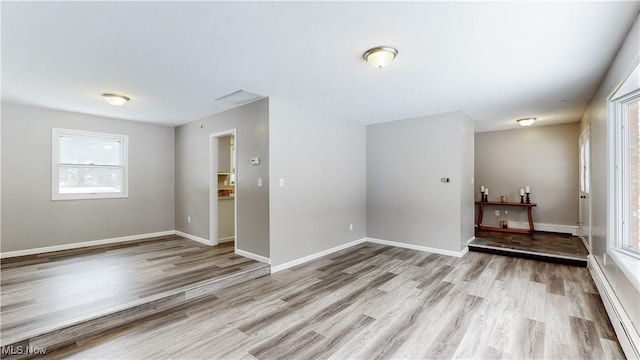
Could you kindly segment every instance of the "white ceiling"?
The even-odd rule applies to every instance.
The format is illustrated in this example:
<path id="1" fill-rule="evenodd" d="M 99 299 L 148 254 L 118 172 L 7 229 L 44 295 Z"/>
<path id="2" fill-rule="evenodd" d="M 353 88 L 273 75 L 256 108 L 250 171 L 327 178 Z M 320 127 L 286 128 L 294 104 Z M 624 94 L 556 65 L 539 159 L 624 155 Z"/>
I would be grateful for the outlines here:
<path id="1" fill-rule="evenodd" d="M 10 2 L 2 2 L 2 99 L 8 101 L 64 110 L 175 126 L 229 109 L 234 105 L 214 100 L 239 89 L 279 98 L 286 102 L 366 124 L 397 120 L 461 109 L 476 121 L 476 131 L 516 128 L 515 118 L 538 117 L 537 126 L 578 121 L 630 26 L 637 17 L 640 2 L 582 2 Z M 378 45 L 392 45 L 400 51 L 396 61 L 384 69 L 374 69 L 361 58 L 363 51 Z M 106 104 L 99 95 L 107 91 L 125 94 L 132 100 L 120 109 Z"/>

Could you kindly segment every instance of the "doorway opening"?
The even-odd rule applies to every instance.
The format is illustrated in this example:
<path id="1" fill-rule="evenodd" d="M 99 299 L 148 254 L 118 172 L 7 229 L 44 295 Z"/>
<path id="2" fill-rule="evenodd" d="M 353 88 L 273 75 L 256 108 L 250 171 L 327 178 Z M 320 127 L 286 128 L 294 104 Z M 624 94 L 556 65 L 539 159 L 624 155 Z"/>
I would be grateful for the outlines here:
<path id="1" fill-rule="evenodd" d="M 237 216 L 238 182 L 236 163 L 236 154 L 237 144 L 236 129 L 232 129 L 211 134 L 209 139 L 210 157 L 209 161 L 210 167 L 209 185 L 210 231 L 210 242 L 215 245 L 224 242 L 234 241 L 234 250 L 238 249 L 237 228 Z"/>

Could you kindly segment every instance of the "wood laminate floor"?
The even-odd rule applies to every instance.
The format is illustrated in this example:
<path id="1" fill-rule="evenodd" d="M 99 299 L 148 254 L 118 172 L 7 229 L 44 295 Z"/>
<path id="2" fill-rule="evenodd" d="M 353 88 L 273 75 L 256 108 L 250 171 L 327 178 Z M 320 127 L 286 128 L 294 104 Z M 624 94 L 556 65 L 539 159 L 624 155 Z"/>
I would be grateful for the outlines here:
<path id="1" fill-rule="evenodd" d="M 106 246 L 70 250 L 1 260 L 0 300 L 0 331 L 4 344 L 31 337 L 90 318 L 102 315 L 131 304 L 138 304 L 148 299 L 168 295 L 175 290 L 230 277 L 231 274 L 269 266 L 234 254 L 234 243 L 230 242 L 211 247 L 177 236 L 166 237 Z"/>
<path id="2" fill-rule="evenodd" d="M 49 354 L 44 358 L 140 359 L 179 358 L 202 359 L 405 359 L 450 358 L 587 359 L 624 358 L 596 289 L 587 269 L 523 259 L 471 252 L 460 258 L 456 258 L 368 243 L 364 243 L 288 270 L 225 289 L 214 295 L 78 343 Z"/>
<path id="3" fill-rule="evenodd" d="M 468 244 L 471 251 L 494 250 L 500 254 L 518 256 L 532 255 L 537 259 L 557 260 L 566 259 L 568 264 L 573 264 L 579 266 L 586 266 L 589 253 L 580 238 L 570 234 L 536 231 L 531 234 L 527 234 L 509 233 L 475 229 L 475 239 Z"/>

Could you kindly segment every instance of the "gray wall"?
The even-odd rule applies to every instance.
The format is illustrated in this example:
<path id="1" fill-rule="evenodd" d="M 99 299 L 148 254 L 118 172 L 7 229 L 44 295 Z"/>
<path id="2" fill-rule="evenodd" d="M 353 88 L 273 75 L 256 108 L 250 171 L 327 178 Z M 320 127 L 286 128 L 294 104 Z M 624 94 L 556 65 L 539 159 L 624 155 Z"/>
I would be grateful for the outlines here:
<path id="1" fill-rule="evenodd" d="M 367 126 L 367 236 L 380 239 L 458 252 L 473 235 L 473 186 L 470 181 L 473 171 L 473 125 L 470 119 L 459 111 L 443 114 Z M 451 183 L 440 182 L 442 177 L 450 177 Z"/>
<path id="2" fill-rule="evenodd" d="M 230 172 L 231 168 L 230 155 L 230 142 L 231 136 L 225 136 L 218 139 L 218 172 Z"/>
<path id="3" fill-rule="evenodd" d="M 640 46 L 640 20 L 636 19 L 635 23 L 626 38 L 605 78 L 584 114 L 580 124 L 583 129 L 590 125 L 591 139 L 591 212 L 592 216 L 591 229 L 591 235 L 592 253 L 604 271 L 607 278 L 626 310 L 633 320 L 635 328 L 640 330 L 640 290 L 630 282 L 617 264 L 609 256 L 609 261 L 604 262 L 604 256 L 607 251 L 608 231 L 612 226 L 608 221 L 608 214 L 609 189 L 607 185 L 609 169 L 607 127 L 607 98 L 624 79 L 637 63 Z"/>
<path id="4" fill-rule="evenodd" d="M 164 231 L 174 230 L 174 132 L 172 128 L 101 117 L 12 104 L 2 102 L 2 202 L 1 206 L 2 228 L 2 252 L 28 249 Z M 52 127 L 122 134 L 129 136 L 129 197 L 122 199 L 106 199 L 51 201 L 51 141 Z"/>
<path id="5" fill-rule="evenodd" d="M 461 213 L 460 230 L 461 250 L 465 247 L 468 240 L 475 236 L 475 229 L 474 224 L 475 220 L 474 175 L 474 165 L 475 152 L 474 145 L 475 141 L 474 132 L 474 121 L 465 114 L 460 112 L 461 118 L 461 160 L 460 164 L 461 168 L 460 183 L 460 209 Z"/>
<path id="6" fill-rule="evenodd" d="M 286 104 L 271 97 L 269 111 L 271 168 L 270 172 L 271 262 L 275 266 L 365 237 L 365 129 L 363 125 L 331 118 L 318 113 Z M 279 178 L 284 179 L 284 187 L 279 186 Z M 349 223 L 354 224 L 354 231 L 349 231 Z"/>
<path id="7" fill-rule="evenodd" d="M 520 201 L 519 190 L 527 185 L 531 187 L 532 202 L 538 203 L 533 212 L 534 223 L 553 224 L 575 226 L 579 219 L 578 208 L 579 200 L 579 176 L 578 151 L 579 123 L 568 124 L 545 126 L 536 126 L 518 129 L 477 133 L 475 137 L 475 198 L 479 199 L 479 189 L 482 184 L 489 188 L 489 200 L 499 201 L 500 195 L 507 195 L 508 201 L 515 202 Z M 526 212 L 514 209 L 509 209 L 508 221 L 526 222 Z M 484 216 L 485 224 L 497 224 L 502 217 L 495 217 L 491 211 Z"/>
<path id="8" fill-rule="evenodd" d="M 236 184 L 238 217 L 237 221 L 238 231 L 236 238 L 238 248 L 262 256 L 269 257 L 269 107 L 268 98 L 244 106 L 180 126 L 175 129 L 176 153 L 175 193 L 176 203 L 175 220 L 176 230 L 207 239 L 210 237 L 209 226 L 209 134 L 237 128 L 236 142 L 237 172 Z M 250 159 L 258 155 L 262 161 L 259 166 L 250 165 Z M 263 178 L 263 187 L 257 188 L 257 177 Z M 191 223 L 187 223 L 187 216 L 191 216 Z"/>

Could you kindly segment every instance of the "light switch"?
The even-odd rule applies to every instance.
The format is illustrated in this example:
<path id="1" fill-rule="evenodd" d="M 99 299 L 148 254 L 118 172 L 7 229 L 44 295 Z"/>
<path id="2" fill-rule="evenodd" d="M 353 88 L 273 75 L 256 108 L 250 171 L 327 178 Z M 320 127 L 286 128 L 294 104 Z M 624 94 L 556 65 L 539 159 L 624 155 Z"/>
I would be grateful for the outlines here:
<path id="1" fill-rule="evenodd" d="M 262 187 L 262 179 L 263 178 L 259 177 L 257 182 L 257 186 L 260 187 Z"/>
<path id="2" fill-rule="evenodd" d="M 285 179 L 281 178 L 279 180 L 279 185 L 280 187 L 284 187 L 284 180 Z"/>

